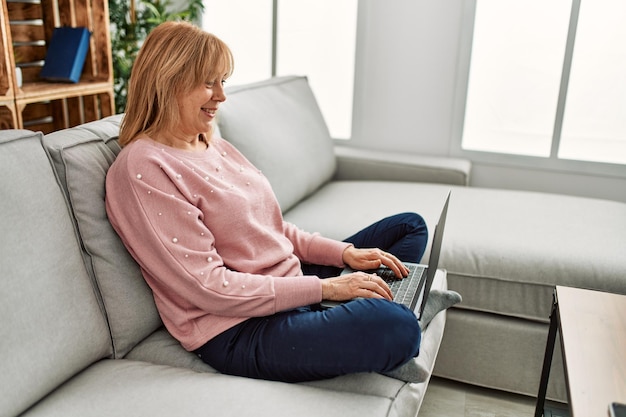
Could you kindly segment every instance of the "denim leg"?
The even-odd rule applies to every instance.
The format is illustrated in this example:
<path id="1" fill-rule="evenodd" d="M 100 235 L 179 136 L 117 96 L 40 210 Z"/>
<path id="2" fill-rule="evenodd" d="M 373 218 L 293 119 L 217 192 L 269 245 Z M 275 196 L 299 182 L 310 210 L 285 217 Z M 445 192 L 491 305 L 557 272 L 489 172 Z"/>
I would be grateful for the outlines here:
<path id="1" fill-rule="evenodd" d="M 356 372 L 379 372 L 392 370 L 419 354 L 421 332 L 414 313 L 402 305 L 378 299 L 358 299 L 328 310 L 313 310 L 309 308 L 302 308 L 260 318 L 253 318 L 222 333 L 196 351 L 203 360 L 222 373 L 264 379 L 294 382 L 323 379 Z"/>
<path id="2" fill-rule="evenodd" d="M 387 217 L 371 225 L 345 240 L 360 248 L 375 247 L 391 253 L 404 262 L 412 262 L 417 263 L 421 260 L 428 242 L 428 230 L 425 221 L 419 214 L 413 213 L 403 213 Z"/>
<path id="3" fill-rule="evenodd" d="M 346 239 L 343 241 L 351 243 L 358 248 L 379 248 L 394 255 L 402 261 L 407 262 L 419 263 L 425 251 L 428 240 L 428 231 L 425 221 L 418 213 L 401 213 L 383 219 L 369 226 Z M 321 278 L 326 278 L 340 275 L 341 268 L 329 266 L 303 264 L 302 268 L 305 275 L 315 275 Z"/>

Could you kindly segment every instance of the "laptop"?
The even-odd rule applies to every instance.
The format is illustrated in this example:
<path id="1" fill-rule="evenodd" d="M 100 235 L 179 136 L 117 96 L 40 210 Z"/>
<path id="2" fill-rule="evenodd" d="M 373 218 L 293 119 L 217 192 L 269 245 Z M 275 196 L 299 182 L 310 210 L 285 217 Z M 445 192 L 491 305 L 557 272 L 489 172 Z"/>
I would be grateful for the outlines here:
<path id="1" fill-rule="evenodd" d="M 439 261 L 447 213 L 451 192 L 448 192 L 440 217 L 433 234 L 433 240 L 428 264 L 405 263 L 410 272 L 406 278 L 397 279 L 392 270 L 386 267 L 382 267 L 375 270 L 365 271 L 369 273 L 375 273 L 384 280 L 389 286 L 393 295 L 393 300 L 406 306 L 416 313 L 418 320 L 421 316 L 423 311 L 435 277 Z M 340 302 L 323 300 L 321 305 L 328 308 L 336 306 L 346 302 Z M 351 268 L 345 268 L 342 274 L 354 272 Z M 420 306 L 418 310 L 415 310 L 416 306 Z"/>

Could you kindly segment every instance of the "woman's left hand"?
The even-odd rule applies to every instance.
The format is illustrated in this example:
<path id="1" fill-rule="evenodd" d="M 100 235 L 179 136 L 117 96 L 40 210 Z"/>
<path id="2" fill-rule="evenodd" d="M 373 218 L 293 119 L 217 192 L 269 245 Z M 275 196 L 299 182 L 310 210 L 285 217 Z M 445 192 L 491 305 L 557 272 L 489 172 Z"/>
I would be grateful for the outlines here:
<path id="1" fill-rule="evenodd" d="M 407 277 L 409 270 L 398 258 L 391 254 L 376 248 L 356 248 L 353 246 L 349 246 L 343 253 L 343 261 L 354 270 L 371 270 L 376 269 L 384 265 L 391 269 L 398 278 Z"/>

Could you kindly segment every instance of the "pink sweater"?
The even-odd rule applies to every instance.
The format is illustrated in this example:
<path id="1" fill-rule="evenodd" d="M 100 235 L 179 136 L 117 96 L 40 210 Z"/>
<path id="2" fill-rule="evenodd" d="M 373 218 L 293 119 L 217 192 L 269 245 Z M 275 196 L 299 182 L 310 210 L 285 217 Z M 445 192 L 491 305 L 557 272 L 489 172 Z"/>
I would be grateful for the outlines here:
<path id="1" fill-rule="evenodd" d="M 144 277 L 152 290 L 157 307 L 167 329 L 188 350 L 196 349 L 218 334 L 251 317 L 270 315 L 277 312 L 322 301 L 319 277 L 302 275 L 300 260 L 315 264 L 343 266 L 342 254 L 348 244 L 305 232 L 283 220 L 280 208 L 267 179 L 239 152 L 224 139 L 213 138 L 207 152 L 197 153 L 175 149 L 149 140 L 138 140 L 124 147 L 108 172 L 106 183 L 106 206 L 109 219 L 129 251 L 140 265 Z"/>

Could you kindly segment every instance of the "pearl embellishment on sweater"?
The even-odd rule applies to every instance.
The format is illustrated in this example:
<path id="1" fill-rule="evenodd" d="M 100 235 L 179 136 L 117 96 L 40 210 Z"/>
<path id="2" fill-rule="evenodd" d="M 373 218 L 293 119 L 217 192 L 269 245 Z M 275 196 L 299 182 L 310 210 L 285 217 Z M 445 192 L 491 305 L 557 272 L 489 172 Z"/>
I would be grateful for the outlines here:
<path id="1" fill-rule="evenodd" d="M 219 152 L 220 157 L 227 158 L 221 161 L 213 159 L 197 169 L 193 166 L 193 162 L 178 160 L 179 166 L 166 173 L 174 184 L 174 189 L 158 191 L 155 196 L 163 197 L 163 191 L 173 199 L 196 205 L 199 198 L 208 198 L 213 192 L 217 195 L 227 191 L 234 190 L 243 186 L 250 187 L 252 180 L 247 181 L 253 175 L 263 175 L 262 171 L 257 169 L 247 170 L 250 168 L 236 159 L 231 160 L 227 152 Z M 211 276 L 211 269 L 218 266 L 214 257 L 207 254 L 205 258 L 208 265 L 203 268 L 196 269 L 195 275 L 203 278 Z M 195 190 L 191 187 L 189 195 L 182 189 L 180 195 L 171 194 L 182 182 L 191 180 L 190 186 L 197 180 L 205 180 L 204 184 L 199 185 L 195 183 L 199 188 Z M 178 256 L 182 256 L 186 264 L 197 257 L 188 250 L 183 250 Z M 198 213 L 199 206 L 194 208 L 188 205 L 189 210 L 184 210 L 188 216 L 188 220 L 194 221 L 194 214 Z M 224 278 L 221 284 L 225 293 L 229 291 L 230 282 Z M 187 245 L 186 239 L 180 242 L 178 237 L 171 237 L 172 244 L 177 245 L 184 241 L 183 247 Z M 233 284 L 241 290 L 247 289 L 245 284 Z M 136 180 L 142 181 L 143 177 L 141 173 L 136 173 Z M 207 233 L 199 230 L 200 237 L 205 238 Z M 158 212 L 158 216 L 169 215 L 169 212 Z M 200 221 L 200 225 L 205 226 L 199 216 L 195 221 Z M 146 189 L 146 193 L 152 197 L 152 191 Z M 190 194 L 194 198 L 187 198 Z M 202 193 L 197 191 L 202 188 Z"/>

